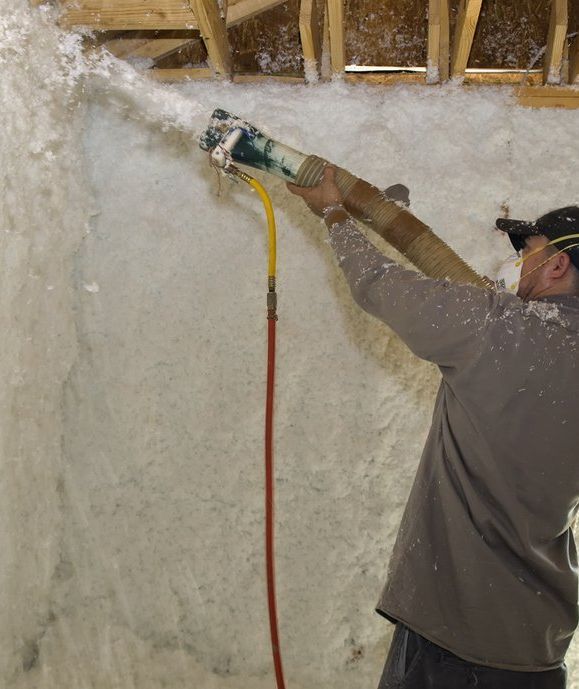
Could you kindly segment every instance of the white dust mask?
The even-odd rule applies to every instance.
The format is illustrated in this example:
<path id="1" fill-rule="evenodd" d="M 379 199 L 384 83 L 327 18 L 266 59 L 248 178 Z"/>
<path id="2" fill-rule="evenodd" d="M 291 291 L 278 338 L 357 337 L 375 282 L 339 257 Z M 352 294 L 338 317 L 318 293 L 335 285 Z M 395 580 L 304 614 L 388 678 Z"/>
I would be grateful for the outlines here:
<path id="1" fill-rule="evenodd" d="M 512 254 L 503 262 L 499 268 L 495 282 L 497 289 L 510 292 L 517 294 L 519 284 L 522 278 L 522 267 L 525 261 L 531 257 L 543 251 L 549 246 L 554 246 L 563 241 L 571 239 L 579 239 L 579 232 L 552 240 L 547 244 L 536 249 L 523 258 L 519 253 Z M 548 256 L 545 260 L 528 272 L 525 277 L 533 273 L 541 268 L 553 258 L 563 252 L 579 246 L 579 241 L 559 250 L 556 254 Z"/>
<path id="2" fill-rule="evenodd" d="M 517 293 L 522 271 L 523 260 L 519 254 L 516 253 L 509 256 L 499 267 L 495 281 L 496 285 L 499 290 L 511 292 L 515 294 Z"/>

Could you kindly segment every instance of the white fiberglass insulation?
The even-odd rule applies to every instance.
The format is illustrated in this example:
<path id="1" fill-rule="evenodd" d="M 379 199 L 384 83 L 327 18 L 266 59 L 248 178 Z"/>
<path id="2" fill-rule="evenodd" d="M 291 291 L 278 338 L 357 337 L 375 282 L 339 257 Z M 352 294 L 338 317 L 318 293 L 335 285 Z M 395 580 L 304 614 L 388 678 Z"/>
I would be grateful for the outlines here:
<path id="1" fill-rule="evenodd" d="M 244 86 L 205 81 L 168 89 L 140 79 L 131 68 L 113 60 L 83 63 L 75 40 L 57 32 L 44 12 L 28 12 L 24 0 L 3 0 L 0 9 L 0 88 L 3 129 L 0 149 L 2 375 L 0 427 L 0 685 L 17 689 L 273 689 L 265 592 L 263 541 L 263 447 L 267 266 L 265 219 L 259 199 L 244 185 L 219 180 L 195 141 L 216 106 L 238 114 L 286 145 L 326 157 L 380 187 L 402 182 L 411 188 L 412 210 L 479 270 L 490 275 L 510 249 L 509 241 L 490 228 L 506 202 L 514 217 L 532 217 L 556 207 L 578 202 L 579 111 L 520 109 L 503 90 L 459 88 L 366 88 L 333 83 L 308 87 L 281 85 Z M 439 373 L 414 357 L 390 331 L 354 306 L 318 219 L 275 178 L 257 173 L 271 194 L 278 218 L 279 300 L 276 446 L 277 498 L 277 576 L 281 642 L 288 689 L 366 689 L 376 687 L 388 647 L 391 626 L 373 611 L 384 579 L 388 558 L 428 426 Z M 571 689 L 579 687 L 578 644 L 570 650 Z"/>

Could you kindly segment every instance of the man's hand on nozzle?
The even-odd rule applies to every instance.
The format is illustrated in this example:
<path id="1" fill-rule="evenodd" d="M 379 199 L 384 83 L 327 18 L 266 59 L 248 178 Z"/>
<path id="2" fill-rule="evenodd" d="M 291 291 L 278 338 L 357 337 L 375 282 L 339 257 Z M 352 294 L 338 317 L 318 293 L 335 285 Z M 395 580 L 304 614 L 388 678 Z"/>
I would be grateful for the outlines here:
<path id="1" fill-rule="evenodd" d="M 324 169 L 321 182 L 316 187 L 301 187 L 287 182 L 287 189 L 292 193 L 302 197 L 310 209 L 318 216 L 323 217 L 328 209 L 336 208 L 343 205 L 344 199 L 335 181 L 336 167 L 328 164 Z"/>

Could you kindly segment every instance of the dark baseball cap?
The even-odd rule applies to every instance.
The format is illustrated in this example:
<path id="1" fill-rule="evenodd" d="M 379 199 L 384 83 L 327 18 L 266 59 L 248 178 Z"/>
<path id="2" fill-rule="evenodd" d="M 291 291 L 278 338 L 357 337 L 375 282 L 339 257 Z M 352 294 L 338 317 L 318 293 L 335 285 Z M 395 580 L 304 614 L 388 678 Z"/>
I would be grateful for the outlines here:
<path id="1" fill-rule="evenodd" d="M 521 251 L 524 246 L 526 237 L 534 235 L 544 235 L 551 241 L 566 237 L 553 245 L 559 250 L 563 250 L 568 253 L 574 265 L 579 269 L 579 242 L 579 236 L 569 237 L 571 235 L 579 235 L 579 206 L 570 206 L 552 211 L 532 222 L 510 219 L 500 218 L 496 220 L 496 227 L 500 230 L 508 233 L 511 242 L 516 251 Z"/>

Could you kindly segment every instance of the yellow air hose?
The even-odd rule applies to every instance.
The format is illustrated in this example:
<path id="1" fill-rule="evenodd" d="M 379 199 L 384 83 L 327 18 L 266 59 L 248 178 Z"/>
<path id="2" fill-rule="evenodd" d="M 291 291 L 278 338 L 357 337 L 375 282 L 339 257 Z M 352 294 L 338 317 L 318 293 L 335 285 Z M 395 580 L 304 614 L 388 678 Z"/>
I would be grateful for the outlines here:
<path id="1" fill-rule="evenodd" d="M 277 310 L 276 281 L 276 227 L 273 206 L 269 197 L 263 186 L 254 178 L 230 164 L 226 171 L 240 178 L 257 191 L 263 203 L 267 217 L 269 241 L 268 282 L 267 307 L 268 335 L 267 387 L 265 421 L 265 479 L 266 569 L 270 630 L 273 660 L 278 689 L 285 689 L 277 620 L 275 587 L 274 532 L 274 480 L 273 457 L 273 423 L 274 401 L 275 355 Z"/>
<path id="2" fill-rule="evenodd" d="M 230 165 L 227 172 L 236 176 L 244 181 L 257 191 L 263 203 L 266 214 L 268 226 L 269 250 L 268 273 L 268 280 L 275 279 L 276 273 L 276 226 L 272 202 L 263 185 L 254 178 L 232 165 Z"/>

